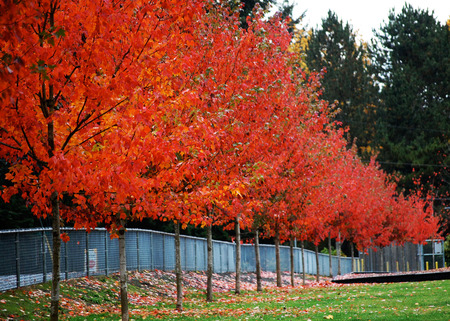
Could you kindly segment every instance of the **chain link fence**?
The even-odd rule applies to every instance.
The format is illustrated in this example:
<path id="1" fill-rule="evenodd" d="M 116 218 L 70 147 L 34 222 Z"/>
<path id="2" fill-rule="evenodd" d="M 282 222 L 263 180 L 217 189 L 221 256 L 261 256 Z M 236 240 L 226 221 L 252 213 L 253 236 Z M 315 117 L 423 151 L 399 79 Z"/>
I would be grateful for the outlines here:
<path id="1" fill-rule="evenodd" d="M 0 267 L 0 291 L 50 281 L 52 269 L 52 229 L 0 230 L 0 256 L 2 260 Z M 110 239 L 110 234 L 104 229 L 100 228 L 90 232 L 66 228 L 62 230 L 70 236 L 70 241 L 61 245 L 61 279 L 65 280 L 79 277 L 95 275 L 106 275 L 119 271 L 119 254 L 118 239 Z M 126 247 L 127 267 L 128 271 L 139 270 L 157 270 L 171 271 L 175 270 L 175 240 L 173 234 L 147 230 L 135 229 L 128 229 L 126 235 Z M 181 262 L 183 271 L 207 271 L 207 248 L 206 239 L 186 236 L 181 236 Z M 229 242 L 213 241 L 214 273 L 235 272 L 235 244 Z M 254 245 L 244 244 L 241 248 L 241 271 L 246 272 L 252 272 L 256 270 Z M 261 270 L 275 272 L 275 247 L 271 245 L 260 245 Z M 316 274 L 316 257 L 313 251 L 305 250 L 305 273 L 310 274 Z M 281 271 L 290 271 L 289 247 L 280 246 Z M 320 274 L 329 276 L 329 256 L 324 254 L 319 254 Z M 294 247 L 294 272 L 302 273 L 302 260 L 301 249 Z M 351 258 L 341 258 L 341 270 L 343 274 L 352 272 L 352 265 Z M 332 257 L 332 274 L 337 276 L 338 257 Z"/>
<path id="2" fill-rule="evenodd" d="M 427 243 L 423 245 L 421 244 L 405 243 L 404 245 L 400 246 L 394 243 L 386 247 L 367 250 L 367 253 L 359 253 L 361 265 L 356 268 L 362 272 L 402 272 L 417 271 L 441 268 L 445 266 L 445 261 L 443 247 L 443 240 L 427 240 Z"/>

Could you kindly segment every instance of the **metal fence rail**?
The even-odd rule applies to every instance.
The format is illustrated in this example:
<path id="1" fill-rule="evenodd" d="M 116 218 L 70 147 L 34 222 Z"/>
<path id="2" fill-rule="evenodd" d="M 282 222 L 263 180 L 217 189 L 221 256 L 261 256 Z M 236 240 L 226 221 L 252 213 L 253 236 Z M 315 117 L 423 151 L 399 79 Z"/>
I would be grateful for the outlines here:
<path id="1" fill-rule="evenodd" d="M 0 291 L 45 282 L 51 280 L 52 264 L 52 238 L 51 229 L 0 230 L 0 256 L 2 260 L 0 267 Z M 61 280 L 92 275 L 106 275 L 119 271 L 119 254 L 118 239 L 110 239 L 110 234 L 104 229 L 99 228 L 89 233 L 83 230 L 77 230 L 67 228 L 63 229 L 70 237 L 70 241 L 61 245 Z M 157 269 L 172 272 L 175 268 L 175 242 L 173 234 L 147 230 L 135 229 L 128 229 L 126 235 L 127 270 L 152 270 Z M 207 267 L 207 250 L 206 239 L 186 236 L 181 236 L 181 259 L 182 269 L 186 271 L 205 271 Z M 213 241 L 214 273 L 235 272 L 235 244 L 229 242 Z M 254 245 L 244 244 L 241 251 L 241 271 L 246 272 L 252 272 L 256 271 Z M 260 245 L 261 266 L 263 271 L 275 271 L 275 249 L 273 245 Z M 305 272 L 309 274 L 316 274 L 316 258 L 314 252 L 305 249 Z M 282 271 L 290 271 L 289 247 L 280 246 L 281 267 Z M 319 254 L 320 274 L 329 276 L 329 256 L 324 254 Z M 294 248 L 294 270 L 297 274 L 302 272 L 302 258 L 300 248 Z M 352 263 L 350 258 L 341 258 L 341 270 L 343 274 L 352 272 Z M 332 274 L 337 275 L 338 257 L 332 257 Z"/>

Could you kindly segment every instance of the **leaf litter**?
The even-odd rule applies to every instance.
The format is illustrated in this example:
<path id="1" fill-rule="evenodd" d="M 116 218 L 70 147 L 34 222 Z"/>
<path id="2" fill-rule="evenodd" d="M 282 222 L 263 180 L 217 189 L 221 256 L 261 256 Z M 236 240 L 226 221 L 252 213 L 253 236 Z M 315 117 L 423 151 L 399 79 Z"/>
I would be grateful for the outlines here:
<path id="1" fill-rule="evenodd" d="M 75 316 L 87 316 L 91 314 L 99 314 L 120 315 L 120 291 L 118 274 L 113 274 L 108 277 L 103 276 L 85 277 L 61 282 L 61 290 L 60 303 L 62 320 Z M 128 295 L 131 315 L 144 317 L 162 317 L 175 314 L 173 304 L 176 298 L 176 273 L 157 270 L 128 272 Z M 245 313 L 250 314 L 262 312 L 256 307 L 237 309 L 224 309 L 206 307 L 205 295 L 207 279 L 206 272 L 183 271 L 183 292 L 188 299 L 185 299 L 186 305 L 193 304 L 198 308 L 189 310 L 187 307 L 180 315 L 241 315 Z M 27 299 L 37 304 L 35 311 L 27 311 L 32 316 L 30 320 L 48 317 L 50 302 L 50 289 L 43 289 L 38 285 L 27 288 L 25 292 Z M 234 294 L 235 286 L 235 273 L 213 273 L 213 292 L 224 294 L 218 297 L 217 301 L 231 304 L 237 299 Z M 272 272 L 262 272 L 262 287 L 272 296 L 267 298 L 250 295 L 244 297 L 244 301 L 255 303 L 259 301 L 272 300 L 276 302 L 283 302 L 286 298 L 276 284 L 276 274 Z M 322 277 L 322 281 L 317 282 L 309 275 L 304 286 L 301 274 L 295 274 L 295 280 L 296 288 L 313 287 L 326 287 L 332 285 L 329 278 Z M 256 291 L 256 273 L 241 273 L 241 292 Z M 282 272 L 282 289 L 290 288 L 290 272 Z M 10 314 L 7 320 L 28 320 L 19 315 Z"/>

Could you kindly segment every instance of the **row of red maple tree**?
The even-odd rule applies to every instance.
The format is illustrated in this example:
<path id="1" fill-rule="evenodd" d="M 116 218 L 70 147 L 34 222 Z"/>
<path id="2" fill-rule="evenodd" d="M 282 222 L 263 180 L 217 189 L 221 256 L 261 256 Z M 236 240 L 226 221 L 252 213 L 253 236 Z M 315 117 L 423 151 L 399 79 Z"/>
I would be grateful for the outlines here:
<path id="1" fill-rule="evenodd" d="M 11 165 L 6 178 L 12 183 L 2 188 L 1 195 L 5 201 L 18 192 L 27 200 L 36 216 L 52 216 L 54 253 L 51 319 L 58 320 L 59 284 L 59 255 L 61 238 L 60 227 L 64 222 L 73 222 L 76 228 L 94 229 L 101 222 L 123 241 L 126 221 L 147 218 L 174 221 L 178 229 L 189 224 L 210 227 L 215 224 L 231 228 L 261 231 L 263 237 L 274 237 L 276 244 L 295 238 L 317 243 L 327 237 L 349 240 L 360 249 L 406 241 L 421 242 L 438 232 L 438 219 L 433 216 L 431 204 L 425 195 L 417 193 L 406 196 L 397 192 L 395 183 L 380 170 L 374 160 L 364 165 L 344 139 L 345 132 L 337 129 L 330 119 L 330 109 L 327 102 L 320 100 L 320 75 L 308 74 L 301 70 L 299 56 L 289 51 L 291 39 L 285 24 L 276 17 L 268 20 L 259 11 L 248 23 L 248 29 L 240 28 L 237 14 L 221 3 L 198 0 L 109 1 L 93 0 L 64 1 L 50 0 L 19 2 L 4 0 L 0 4 L 0 100 L 0 156 Z"/>

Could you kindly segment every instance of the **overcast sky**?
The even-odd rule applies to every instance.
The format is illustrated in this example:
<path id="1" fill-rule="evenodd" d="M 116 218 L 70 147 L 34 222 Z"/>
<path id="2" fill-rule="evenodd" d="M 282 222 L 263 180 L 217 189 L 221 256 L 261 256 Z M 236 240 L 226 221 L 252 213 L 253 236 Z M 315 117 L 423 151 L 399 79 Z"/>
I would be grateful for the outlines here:
<path id="1" fill-rule="evenodd" d="M 384 25 L 383 21 L 387 22 L 390 9 L 395 8 L 395 12 L 399 13 L 405 4 L 405 0 L 306 0 L 290 0 L 290 3 L 295 3 L 294 12 L 294 17 L 297 17 L 306 10 L 306 16 L 304 22 L 310 27 L 315 27 L 320 26 L 323 18 L 326 18 L 329 9 L 337 14 L 338 18 L 344 22 L 348 22 L 364 41 L 369 41 L 373 36 L 372 29 L 379 29 L 381 25 Z M 410 0 L 406 2 L 412 5 L 416 9 L 427 9 L 434 12 L 434 15 L 442 24 L 450 18 L 450 0 Z M 277 1 L 282 2 L 282 0 Z"/>

